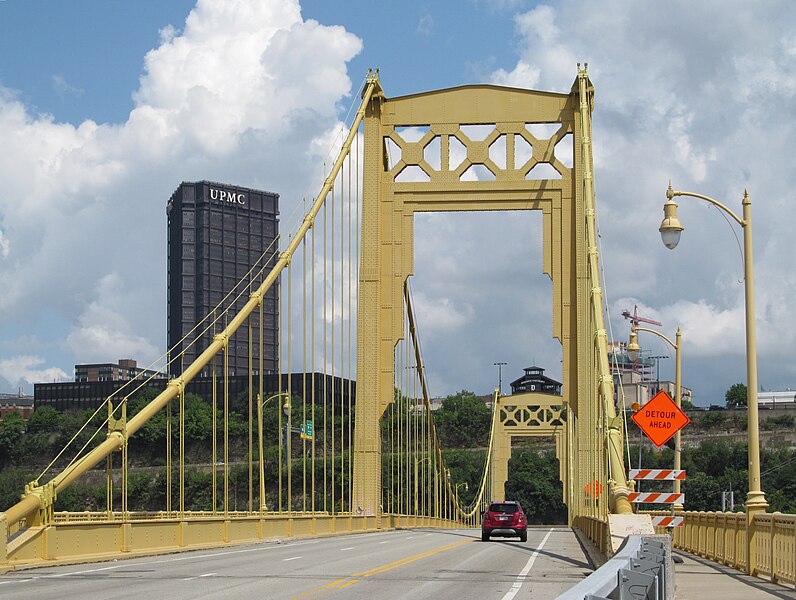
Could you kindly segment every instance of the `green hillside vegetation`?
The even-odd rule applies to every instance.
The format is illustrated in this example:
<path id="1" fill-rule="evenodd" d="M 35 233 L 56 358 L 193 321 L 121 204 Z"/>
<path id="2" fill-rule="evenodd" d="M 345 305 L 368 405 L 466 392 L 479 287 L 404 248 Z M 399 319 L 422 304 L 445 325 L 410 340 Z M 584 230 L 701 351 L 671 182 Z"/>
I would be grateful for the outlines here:
<path id="1" fill-rule="evenodd" d="M 42 481 L 65 466 L 78 448 L 103 440 L 104 432 L 91 441 L 91 435 L 105 418 L 103 410 L 81 431 L 92 412 L 59 411 L 43 406 L 26 423 L 17 415 L 7 415 L 0 425 L 0 510 L 17 502 L 25 484 L 37 477 L 70 440 L 75 440 Z M 447 397 L 433 416 L 453 484 L 460 483 L 459 494 L 463 503 L 470 503 L 477 492 L 484 466 L 491 414 L 481 398 L 466 390 Z M 683 447 L 682 464 L 688 475 L 682 486 L 688 510 L 720 510 L 722 491 L 734 490 L 737 511 L 747 491 L 747 452 L 745 443 L 706 438 L 697 445 Z M 531 523 L 565 523 L 566 515 L 553 439 L 525 439 L 513 446 L 505 497 L 521 501 Z M 131 439 L 128 501 L 130 510 L 161 510 L 165 507 L 166 487 L 165 451 L 166 439 L 166 411 L 162 411 Z M 187 462 L 185 500 L 187 509 L 212 509 L 212 406 L 199 396 L 186 397 L 185 425 Z M 248 470 L 248 394 L 230 402 L 229 430 L 230 446 L 230 510 L 248 510 L 249 493 Z M 765 446 L 761 448 L 763 490 L 772 510 L 796 514 L 796 450 Z M 59 495 L 56 510 L 105 510 L 105 469 L 100 467 Z M 302 489 L 302 473 L 316 480 L 316 490 L 321 490 L 324 478 L 321 443 L 317 443 L 314 469 L 297 434 L 293 438 L 293 491 Z M 729 411 L 708 411 L 694 417 L 690 432 L 745 431 L 746 415 Z M 348 510 L 338 500 L 349 486 L 349 454 L 342 452 L 338 435 L 335 449 L 327 448 L 327 479 L 334 472 L 336 510 Z M 389 437 L 395 429 L 398 407 L 407 400 L 398 399 L 382 420 L 384 469 L 404 456 L 392 451 Z M 642 444 L 641 465 L 645 468 L 672 468 L 674 451 L 667 447 L 657 451 L 647 440 Z M 281 406 L 275 401 L 264 409 L 265 440 L 277 441 Z M 178 423 L 176 412 L 171 418 L 174 470 L 171 495 L 176 506 Z M 761 420 L 761 431 L 793 428 L 794 419 L 788 415 Z M 266 474 L 277 472 L 280 450 L 276 442 L 265 447 Z M 638 466 L 639 456 L 637 430 L 631 431 L 630 466 Z M 266 495 L 270 509 L 275 509 L 276 482 L 266 476 Z M 130 403 L 130 416 L 152 399 L 146 391 Z M 316 491 L 316 509 L 330 510 L 332 499 Z M 669 491 L 672 483 L 642 483 L 644 491 Z M 316 406 L 315 436 L 322 436 L 323 409 Z M 301 402 L 293 400 L 293 423 L 298 424 L 303 419 Z M 257 458 L 254 454 L 254 507 L 258 506 Z M 219 413 L 217 437 L 220 461 L 223 422 Z M 338 408 L 333 420 L 338 432 L 345 422 Z M 222 472 L 217 468 L 218 503 L 221 499 Z M 331 429 L 332 410 L 326 409 L 326 424 Z M 387 507 L 399 508 L 396 491 L 394 505 L 388 497 Z M 294 509 L 301 509 L 302 499 L 293 498 Z M 119 455 L 114 456 L 114 468 L 120 472 Z"/>

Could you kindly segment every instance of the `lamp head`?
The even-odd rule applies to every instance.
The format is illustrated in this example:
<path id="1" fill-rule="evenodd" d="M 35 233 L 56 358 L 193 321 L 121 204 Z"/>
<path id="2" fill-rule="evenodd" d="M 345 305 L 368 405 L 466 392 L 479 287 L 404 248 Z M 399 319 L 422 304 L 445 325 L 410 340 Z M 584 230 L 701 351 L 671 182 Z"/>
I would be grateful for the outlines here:
<path id="1" fill-rule="evenodd" d="M 668 201 L 664 205 L 664 218 L 659 228 L 662 240 L 665 246 L 670 249 L 674 249 L 678 245 L 681 233 L 684 229 L 679 220 L 677 214 L 677 205 L 674 201 L 667 190 Z"/>
<path id="2" fill-rule="evenodd" d="M 289 416 L 291 411 L 291 398 L 289 395 L 285 395 L 285 400 L 282 408 L 285 415 L 285 416 Z"/>
<path id="3" fill-rule="evenodd" d="M 626 349 L 629 360 L 634 363 L 638 360 L 640 353 L 641 349 L 637 341 L 637 334 L 635 331 L 631 331 L 628 344 Z"/>

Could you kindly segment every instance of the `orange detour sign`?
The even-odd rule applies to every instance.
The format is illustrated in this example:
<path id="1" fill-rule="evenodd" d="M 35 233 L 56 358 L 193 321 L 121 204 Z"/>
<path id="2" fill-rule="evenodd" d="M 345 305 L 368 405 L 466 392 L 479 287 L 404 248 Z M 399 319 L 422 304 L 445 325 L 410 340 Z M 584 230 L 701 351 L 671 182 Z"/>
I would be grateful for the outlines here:
<path id="1" fill-rule="evenodd" d="M 663 445 L 681 429 L 690 422 L 689 417 L 679 408 L 665 391 L 661 390 L 646 404 L 633 414 L 632 418 L 650 440 L 658 447 Z"/>
<path id="2" fill-rule="evenodd" d="M 592 498 L 596 499 L 602 494 L 603 490 L 603 486 L 599 481 L 595 479 L 594 481 L 587 484 L 584 489 L 587 495 Z"/>

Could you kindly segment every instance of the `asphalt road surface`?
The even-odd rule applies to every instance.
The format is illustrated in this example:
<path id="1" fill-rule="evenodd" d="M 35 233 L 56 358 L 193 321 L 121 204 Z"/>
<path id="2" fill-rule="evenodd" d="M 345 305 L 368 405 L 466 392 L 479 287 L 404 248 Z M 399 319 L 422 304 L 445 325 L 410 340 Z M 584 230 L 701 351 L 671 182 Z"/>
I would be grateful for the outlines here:
<path id="1" fill-rule="evenodd" d="M 341 599 L 413 599 L 498 600 L 554 598 L 593 571 L 572 531 L 564 527 L 529 529 L 527 543 L 511 538 L 480 542 L 480 530 L 406 530 L 279 542 L 100 563 L 31 569 L 0 575 L 0 597 L 4 600 L 54 597 L 60 600 L 113 599 L 126 598 L 168 600 L 209 598 L 218 599 L 332 600 Z"/>

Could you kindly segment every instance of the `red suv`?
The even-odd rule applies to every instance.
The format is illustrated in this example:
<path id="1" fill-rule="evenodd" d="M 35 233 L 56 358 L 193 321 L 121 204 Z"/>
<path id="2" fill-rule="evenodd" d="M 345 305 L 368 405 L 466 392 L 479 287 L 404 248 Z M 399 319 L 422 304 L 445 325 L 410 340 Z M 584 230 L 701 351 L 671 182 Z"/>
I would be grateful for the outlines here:
<path id="1" fill-rule="evenodd" d="M 482 541 L 489 541 L 490 536 L 510 537 L 515 536 L 519 536 L 521 542 L 527 542 L 527 520 L 525 515 L 519 502 L 513 501 L 504 501 L 500 502 L 492 502 L 483 516 L 482 529 Z"/>

